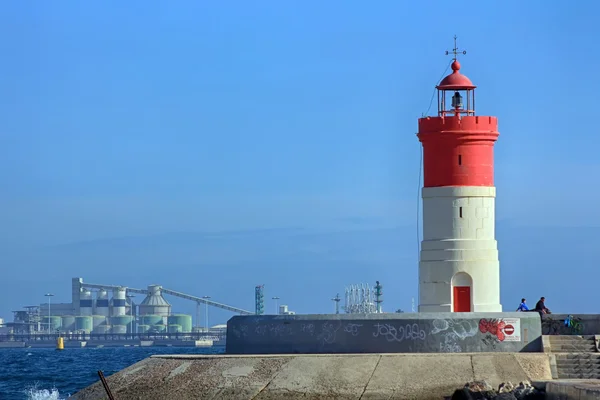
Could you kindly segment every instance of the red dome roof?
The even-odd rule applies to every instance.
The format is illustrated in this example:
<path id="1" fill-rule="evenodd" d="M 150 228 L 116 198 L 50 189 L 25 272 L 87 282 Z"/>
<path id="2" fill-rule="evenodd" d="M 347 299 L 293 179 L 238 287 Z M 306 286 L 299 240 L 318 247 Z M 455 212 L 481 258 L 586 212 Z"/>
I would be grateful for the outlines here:
<path id="1" fill-rule="evenodd" d="M 459 72 L 460 68 L 460 63 L 455 59 L 451 66 L 453 73 L 445 77 L 436 88 L 442 90 L 460 90 L 473 89 L 477 87 L 473 84 L 469 78 Z"/>

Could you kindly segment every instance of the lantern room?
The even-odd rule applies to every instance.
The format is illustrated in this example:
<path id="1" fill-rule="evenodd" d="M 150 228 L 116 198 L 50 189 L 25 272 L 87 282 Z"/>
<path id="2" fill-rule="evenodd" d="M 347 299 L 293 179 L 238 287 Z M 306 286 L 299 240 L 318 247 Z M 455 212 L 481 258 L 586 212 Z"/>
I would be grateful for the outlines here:
<path id="1" fill-rule="evenodd" d="M 468 77 L 460 73 L 460 62 L 455 58 L 451 65 L 453 72 L 444 78 L 436 88 L 438 95 L 438 115 L 441 117 L 453 115 L 458 116 L 475 116 L 475 86 Z"/>

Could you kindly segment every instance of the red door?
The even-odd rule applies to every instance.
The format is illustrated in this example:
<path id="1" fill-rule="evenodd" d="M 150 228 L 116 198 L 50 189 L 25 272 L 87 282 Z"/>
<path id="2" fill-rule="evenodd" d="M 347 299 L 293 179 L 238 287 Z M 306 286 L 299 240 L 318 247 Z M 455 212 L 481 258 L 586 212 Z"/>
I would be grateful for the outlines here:
<path id="1" fill-rule="evenodd" d="M 471 312 L 471 301 L 470 286 L 454 286 L 454 312 Z"/>

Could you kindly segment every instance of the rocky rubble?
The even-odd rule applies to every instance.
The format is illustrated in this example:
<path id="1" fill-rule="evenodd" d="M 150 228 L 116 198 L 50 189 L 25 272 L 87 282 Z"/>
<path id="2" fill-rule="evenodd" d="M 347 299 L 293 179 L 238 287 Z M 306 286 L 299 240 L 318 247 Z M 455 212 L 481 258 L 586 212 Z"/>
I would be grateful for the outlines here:
<path id="1" fill-rule="evenodd" d="M 497 390 L 485 381 L 476 381 L 467 383 L 462 389 L 457 389 L 452 396 L 445 398 L 449 400 L 476 400 L 480 399 L 501 400 L 538 400 L 545 399 L 545 393 L 535 388 L 528 381 L 522 382 L 515 386 L 510 382 L 500 384 Z"/>

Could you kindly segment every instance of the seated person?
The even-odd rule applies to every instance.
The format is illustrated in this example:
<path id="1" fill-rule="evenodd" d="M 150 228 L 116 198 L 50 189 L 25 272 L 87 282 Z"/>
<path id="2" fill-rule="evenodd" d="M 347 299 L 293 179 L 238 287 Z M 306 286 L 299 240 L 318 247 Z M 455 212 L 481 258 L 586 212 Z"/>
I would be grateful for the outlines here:
<path id="1" fill-rule="evenodd" d="M 535 311 L 539 312 L 541 316 L 541 314 L 548 314 L 551 312 L 550 311 L 545 305 L 545 297 L 541 297 L 539 301 L 536 304 Z"/>
<path id="2" fill-rule="evenodd" d="M 526 303 L 526 299 L 524 298 L 522 298 L 519 306 L 516 311 L 527 312 L 525 311 L 530 311 Z"/>

